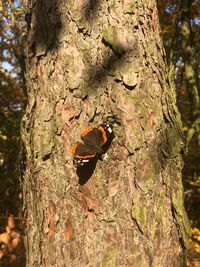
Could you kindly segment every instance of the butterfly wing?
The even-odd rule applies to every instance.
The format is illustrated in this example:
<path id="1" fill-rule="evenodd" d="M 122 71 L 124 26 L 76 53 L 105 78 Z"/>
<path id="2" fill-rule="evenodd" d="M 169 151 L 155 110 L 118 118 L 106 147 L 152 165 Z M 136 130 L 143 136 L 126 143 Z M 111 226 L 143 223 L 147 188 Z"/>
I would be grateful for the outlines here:
<path id="1" fill-rule="evenodd" d="M 109 137 L 112 132 L 112 130 L 109 124 L 102 124 L 97 128 L 93 127 L 89 127 L 82 133 L 81 137 L 85 144 L 95 147 L 98 151 L 96 152 L 100 152 L 101 150 L 100 148 L 106 143 Z"/>
<path id="2" fill-rule="evenodd" d="M 88 127 L 81 135 L 81 137 L 85 144 L 88 144 L 86 145 L 94 147 L 94 150 L 96 147 L 97 153 L 99 149 L 97 148 L 101 148 L 99 146 L 99 140 L 101 137 L 101 132 L 97 129 L 99 128 L 92 127 Z"/>
<path id="3" fill-rule="evenodd" d="M 90 162 L 88 161 L 96 156 L 96 151 L 91 147 L 85 144 L 80 143 L 76 143 L 70 148 L 70 152 L 74 155 L 74 159 L 76 166 L 81 166 L 88 162 Z"/>
<path id="4" fill-rule="evenodd" d="M 98 129 L 100 133 L 100 135 L 98 145 L 101 147 L 105 144 L 113 132 L 111 126 L 107 123 L 99 125 Z"/>

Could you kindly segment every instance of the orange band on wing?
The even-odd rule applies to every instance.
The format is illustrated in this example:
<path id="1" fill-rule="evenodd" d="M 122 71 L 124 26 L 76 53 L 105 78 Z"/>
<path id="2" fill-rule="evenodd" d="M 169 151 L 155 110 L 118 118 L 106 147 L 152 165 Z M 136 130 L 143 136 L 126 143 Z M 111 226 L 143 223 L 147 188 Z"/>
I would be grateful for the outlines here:
<path id="1" fill-rule="evenodd" d="M 107 141 L 106 133 L 103 127 L 101 126 L 100 125 L 98 129 L 102 132 L 104 143 Z"/>
<path id="2" fill-rule="evenodd" d="M 78 145 L 79 144 L 75 144 L 73 145 L 72 145 L 70 149 L 70 153 L 74 154 Z"/>
<path id="3" fill-rule="evenodd" d="M 82 138 L 83 137 L 93 130 L 94 127 L 90 126 L 91 127 L 86 128 L 84 132 L 81 133 Z"/>
<path id="4" fill-rule="evenodd" d="M 91 158 L 95 157 L 96 154 L 90 154 L 92 155 L 83 156 L 75 155 L 75 158 L 86 159 L 87 158 Z"/>

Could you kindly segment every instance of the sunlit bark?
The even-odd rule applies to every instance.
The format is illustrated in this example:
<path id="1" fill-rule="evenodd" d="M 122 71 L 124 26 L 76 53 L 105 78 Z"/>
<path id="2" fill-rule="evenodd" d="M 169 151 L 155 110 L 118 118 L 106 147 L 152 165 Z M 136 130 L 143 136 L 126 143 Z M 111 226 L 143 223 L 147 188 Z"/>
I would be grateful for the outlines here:
<path id="1" fill-rule="evenodd" d="M 183 266 L 183 252 L 189 228 L 183 205 L 182 185 L 181 178 L 182 160 L 180 155 L 183 148 L 180 117 L 173 96 L 173 88 L 170 87 L 167 76 L 167 67 L 164 60 L 165 56 L 161 39 L 156 5 L 154 1 L 59 1 L 36 1 L 32 9 L 32 18 L 29 36 L 29 50 L 27 62 L 27 71 L 29 103 L 23 121 L 23 139 L 26 147 L 27 159 L 23 183 L 27 224 L 27 258 L 28 266 L 125 266 Z M 115 137 L 108 148 L 106 157 L 77 171 L 72 162 L 72 157 L 69 153 L 69 146 L 80 138 L 80 133 L 88 124 L 97 125 L 107 119 L 112 120 Z"/>

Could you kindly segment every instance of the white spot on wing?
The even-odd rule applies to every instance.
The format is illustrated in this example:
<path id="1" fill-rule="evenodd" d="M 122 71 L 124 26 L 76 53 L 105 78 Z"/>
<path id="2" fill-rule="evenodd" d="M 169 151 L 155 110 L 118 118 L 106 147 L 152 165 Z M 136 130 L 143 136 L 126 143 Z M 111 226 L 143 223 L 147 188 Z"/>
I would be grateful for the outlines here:
<path id="1" fill-rule="evenodd" d="M 84 163 L 89 162 L 89 160 L 87 159 L 81 161 Z"/>
<path id="2" fill-rule="evenodd" d="M 106 126 L 106 130 L 110 133 L 112 133 L 112 129 L 107 121 Z"/>
<path id="3" fill-rule="evenodd" d="M 109 126 L 107 129 L 109 133 L 112 133 L 112 130 Z"/>

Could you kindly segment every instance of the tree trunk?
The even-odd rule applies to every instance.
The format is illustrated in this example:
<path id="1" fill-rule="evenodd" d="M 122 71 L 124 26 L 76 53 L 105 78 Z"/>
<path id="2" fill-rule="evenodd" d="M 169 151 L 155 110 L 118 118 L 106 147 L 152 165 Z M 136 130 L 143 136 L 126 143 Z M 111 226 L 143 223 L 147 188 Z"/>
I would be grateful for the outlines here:
<path id="1" fill-rule="evenodd" d="M 132 266 L 136 267 L 183 266 L 183 252 L 186 244 L 189 227 L 183 204 L 183 193 L 181 177 L 182 162 L 181 153 L 184 147 L 181 130 L 181 120 L 175 104 L 174 90 L 168 80 L 166 63 L 161 38 L 157 10 L 155 1 L 123 1 L 60 1 L 38 0 L 33 2 L 31 21 L 29 29 L 29 48 L 27 60 L 28 104 L 22 123 L 22 135 L 26 150 L 26 166 L 23 183 L 24 201 L 27 223 L 26 243 L 27 251 L 27 266 L 62 266 L 71 267 L 100 266 L 119 267 Z M 90 124 L 96 126 L 106 120 L 113 121 L 114 138 L 108 148 L 106 157 L 95 164 L 76 169 L 69 151 L 70 145 L 80 139 L 81 132 Z"/>

